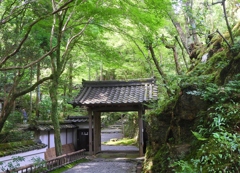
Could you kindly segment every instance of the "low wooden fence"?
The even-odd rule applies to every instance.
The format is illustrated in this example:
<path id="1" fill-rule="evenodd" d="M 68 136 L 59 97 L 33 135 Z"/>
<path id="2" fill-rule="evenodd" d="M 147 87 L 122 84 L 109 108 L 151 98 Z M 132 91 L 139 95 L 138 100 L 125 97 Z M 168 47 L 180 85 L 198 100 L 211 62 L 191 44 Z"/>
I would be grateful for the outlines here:
<path id="1" fill-rule="evenodd" d="M 85 156 L 85 149 L 81 150 L 74 152 L 62 155 L 63 156 L 59 156 L 50 160 L 44 161 L 42 163 L 38 164 L 31 164 L 21 167 L 18 168 L 14 170 L 8 171 L 6 171 L 6 173 L 10 172 L 19 173 L 38 173 L 42 172 L 43 173 L 48 172 L 61 167 L 68 164 L 73 162 L 77 160 L 83 159 Z"/>

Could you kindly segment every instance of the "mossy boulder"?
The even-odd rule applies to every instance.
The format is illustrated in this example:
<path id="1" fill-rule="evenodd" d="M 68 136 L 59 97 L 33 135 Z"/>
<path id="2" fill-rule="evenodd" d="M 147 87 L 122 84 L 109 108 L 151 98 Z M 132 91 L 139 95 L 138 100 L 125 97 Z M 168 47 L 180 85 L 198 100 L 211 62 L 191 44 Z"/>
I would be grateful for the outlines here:
<path id="1" fill-rule="evenodd" d="M 148 147 L 146 165 L 150 160 L 153 166 L 145 172 L 173 172 L 179 168 L 186 168 L 194 170 L 204 168 L 205 172 L 215 169 L 218 171 L 224 170 L 224 165 L 227 170 L 235 170 L 240 164 L 236 156 L 239 155 L 240 147 L 237 143 L 237 137 L 240 137 L 239 132 L 239 125 L 240 123 L 238 103 L 240 100 L 240 76 L 240 56 L 239 52 L 234 52 L 225 46 L 221 37 L 215 37 L 208 46 L 201 46 L 201 50 L 197 51 L 194 66 L 180 82 L 180 89 L 173 100 L 162 106 L 161 111 L 158 110 L 154 113 L 150 113 L 148 117 L 148 129 L 150 147 Z M 225 141 L 229 147 L 224 147 L 223 140 L 216 139 L 216 134 L 226 135 Z M 202 166 L 198 157 L 205 159 L 208 166 L 199 167 L 195 169 L 194 164 Z M 215 163 L 211 163 L 211 160 L 204 158 L 209 154 L 203 153 L 208 149 Z M 207 53 L 208 57 L 206 62 L 201 62 L 201 56 Z M 224 150 L 229 154 L 228 159 L 233 161 L 231 163 L 223 157 Z M 172 167 L 171 164 L 178 161 L 182 161 Z M 195 137 L 196 134 L 200 135 L 204 134 L 205 136 Z M 234 146 L 236 147 L 234 151 L 230 151 Z M 197 129 L 199 133 L 192 133 Z M 217 129 L 218 123 L 221 128 Z M 214 145 L 219 147 L 214 149 Z M 198 150 L 205 147 L 206 149 Z M 221 134 L 224 130 L 225 133 Z"/>

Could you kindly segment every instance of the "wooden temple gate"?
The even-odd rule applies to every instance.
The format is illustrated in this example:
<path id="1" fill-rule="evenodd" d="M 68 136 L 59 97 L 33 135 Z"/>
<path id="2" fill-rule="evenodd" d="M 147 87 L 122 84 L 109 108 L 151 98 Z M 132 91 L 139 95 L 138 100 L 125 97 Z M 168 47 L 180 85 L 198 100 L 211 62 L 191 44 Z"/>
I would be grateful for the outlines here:
<path id="1" fill-rule="evenodd" d="M 144 155 L 144 148 L 143 131 L 144 133 L 143 124 L 143 120 L 142 118 L 145 112 L 148 108 L 147 104 L 157 100 L 157 87 L 155 83 L 155 78 L 150 78 L 146 79 L 142 79 L 123 81 L 87 81 L 83 80 L 83 87 L 81 88 L 79 93 L 71 103 L 74 107 L 78 106 L 86 108 L 88 110 L 89 122 L 89 154 L 95 154 L 101 151 L 101 112 L 121 112 L 138 111 L 139 139 L 139 155 L 142 156 Z"/>

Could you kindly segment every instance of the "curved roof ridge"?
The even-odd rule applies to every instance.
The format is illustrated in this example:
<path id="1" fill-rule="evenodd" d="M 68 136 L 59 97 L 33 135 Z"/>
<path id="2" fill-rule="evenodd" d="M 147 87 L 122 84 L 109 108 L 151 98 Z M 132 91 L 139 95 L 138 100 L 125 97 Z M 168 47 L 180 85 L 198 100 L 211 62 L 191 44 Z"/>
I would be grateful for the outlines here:
<path id="1" fill-rule="evenodd" d="M 146 78 L 136 79 L 120 80 L 113 80 L 97 81 L 88 81 L 83 79 L 82 82 L 83 87 L 88 86 L 100 87 L 105 86 L 126 86 L 137 85 L 141 85 L 145 83 L 155 83 L 156 80 L 155 77 L 151 77 L 153 78 Z"/>

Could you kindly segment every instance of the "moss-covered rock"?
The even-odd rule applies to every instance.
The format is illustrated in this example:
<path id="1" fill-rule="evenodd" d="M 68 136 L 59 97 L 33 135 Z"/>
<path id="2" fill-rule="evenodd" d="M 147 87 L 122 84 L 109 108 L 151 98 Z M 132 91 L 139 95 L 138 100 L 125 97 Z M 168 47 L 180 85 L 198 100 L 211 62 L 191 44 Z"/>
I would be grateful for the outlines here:
<path id="1" fill-rule="evenodd" d="M 189 171 L 214 172 L 239 172 L 240 163 L 239 155 L 240 147 L 239 143 L 240 135 L 239 131 L 240 121 L 240 114 L 238 102 L 240 101 L 240 55 L 237 51 L 240 44 L 233 46 L 234 50 L 230 50 L 225 44 L 222 38 L 215 36 L 207 46 L 201 46 L 200 49 L 195 51 L 195 55 L 192 61 L 194 61 L 194 67 L 190 70 L 186 76 L 182 77 L 179 92 L 174 99 L 162 105 L 161 109 L 157 109 L 155 113 L 151 112 L 148 117 L 148 126 L 147 130 L 149 135 L 149 143 L 151 147 L 148 147 L 147 158 L 145 162 L 145 166 L 149 165 L 145 172 L 184 172 Z M 208 58 L 206 62 L 202 62 L 202 55 L 207 55 Z"/>

